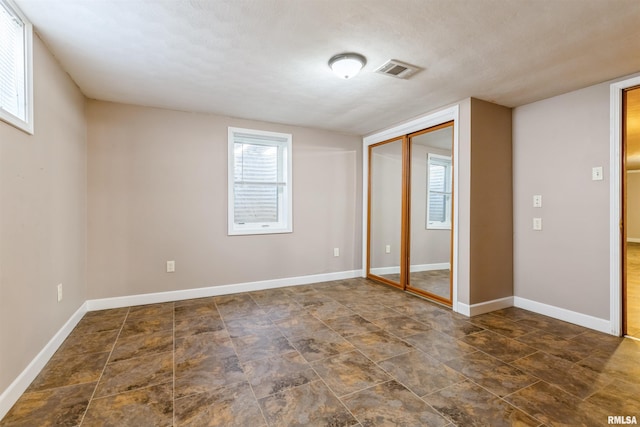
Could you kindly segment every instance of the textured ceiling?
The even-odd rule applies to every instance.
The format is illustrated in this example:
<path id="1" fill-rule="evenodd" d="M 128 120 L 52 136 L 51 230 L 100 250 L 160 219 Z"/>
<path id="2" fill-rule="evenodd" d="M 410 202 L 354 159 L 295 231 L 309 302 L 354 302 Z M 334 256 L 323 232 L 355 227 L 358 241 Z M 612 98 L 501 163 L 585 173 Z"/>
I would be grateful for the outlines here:
<path id="1" fill-rule="evenodd" d="M 51 50 L 87 97 L 96 99 L 225 115 L 334 130 L 347 133 L 366 134 L 470 96 L 513 107 L 638 71 L 640 71 L 640 0 L 183 0 L 15 0 Z M 350 80 L 340 80 L 329 71 L 326 61 L 335 54 L 350 51 L 359 52 L 369 61 L 361 74 Z M 372 73 L 389 58 L 407 62 L 424 69 L 407 81 Z"/>

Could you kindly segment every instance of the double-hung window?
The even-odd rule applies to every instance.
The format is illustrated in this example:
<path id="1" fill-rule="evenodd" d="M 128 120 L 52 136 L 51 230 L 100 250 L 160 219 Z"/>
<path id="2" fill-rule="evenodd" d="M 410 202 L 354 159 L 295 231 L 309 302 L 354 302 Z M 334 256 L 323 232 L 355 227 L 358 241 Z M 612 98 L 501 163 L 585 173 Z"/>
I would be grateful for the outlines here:
<path id="1" fill-rule="evenodd" d="M 452 174 L 451 157 L 428 153 L 427 212 L 427 218 L 426 229 L 451 229 L 451 214 Z"/>
<path id="2" fill-rule="evenodd" d="M 10 0 L 0 0 L 0 119 L 12 125 L 29 133 L 33 134 L 33 100 L 32 77 L 32 26 L 15 5 Z"/>
<path id="3" fill-rule="evenodd" d="M 291 179 L 292 163 L 291 156 L 292 134 L 286 134 L 229 127 L 228 133 L 228 235 L 286 233 L 292 231 L 292 186 Z"/>

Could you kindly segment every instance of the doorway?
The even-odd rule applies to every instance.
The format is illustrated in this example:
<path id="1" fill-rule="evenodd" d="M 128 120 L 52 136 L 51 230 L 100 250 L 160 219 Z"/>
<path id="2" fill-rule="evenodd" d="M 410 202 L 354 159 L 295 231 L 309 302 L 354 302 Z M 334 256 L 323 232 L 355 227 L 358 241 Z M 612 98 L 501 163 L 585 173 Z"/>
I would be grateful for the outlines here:
<path id="1" fill-rule="evenodd" d="M 450 306 L 453 302 L 453 265 L 454 183 L 453 172 L 454 120 L 368 146 L 367 267 L 367 277 Z"/>
<path id="2" fill-rule="evenodd" d="M 623 320 L 623 334 L 636 338 L 640 338 L 640 86 L 623 90 L 622 97 L 622 195 L 622 244 Z"/>

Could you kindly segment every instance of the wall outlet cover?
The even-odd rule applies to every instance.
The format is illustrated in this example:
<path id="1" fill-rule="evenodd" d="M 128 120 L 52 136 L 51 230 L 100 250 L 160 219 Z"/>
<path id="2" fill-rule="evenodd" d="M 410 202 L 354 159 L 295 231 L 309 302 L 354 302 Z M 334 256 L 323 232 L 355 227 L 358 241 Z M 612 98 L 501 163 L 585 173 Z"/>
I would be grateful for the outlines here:
<path id="1" fill-rule="evenodd" d="M 175 261 L 167 261 L 166 266 L 166 271 L 169 273 L 175 272 Z"/>

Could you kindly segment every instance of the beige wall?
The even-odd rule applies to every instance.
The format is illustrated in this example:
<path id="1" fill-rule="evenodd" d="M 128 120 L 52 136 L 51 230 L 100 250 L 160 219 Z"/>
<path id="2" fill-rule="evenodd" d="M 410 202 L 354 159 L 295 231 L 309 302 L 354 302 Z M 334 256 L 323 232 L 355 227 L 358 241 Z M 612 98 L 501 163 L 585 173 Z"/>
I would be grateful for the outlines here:
<path id="1" fill-rule="evenodd" d="M 401 241 L 400 243 L 402 204 L 402 148 L 401 141 L 395 142 L 374 147 L 372 171 L 371 242 L 370 252 L 372 274 L 390 274 L 390 272 L 375 271 L 376 268 L 395 267 L 399 273 Z M 428 153 L 451 155 L 450 151 L 415 144 L 413 148 L 411 199 L 411 265 L 449 263 L 451 230 L 426 230 L 426 199 L 427 157 Z M 391 252 L 386 254 L 385 245 L 391 245 Z"/>
<path id="2" fill-rule="evenodd" d="M 90 218 L 88 232 L 88 282 L 90 299 L 167 291 L 361 269 L 360 243 L 361 239 L 361 145 L 359 137 L 303 128 L 258 122 L 204 114 L 197 114 L 95 101 L 89 101 L 87 109 L 89 151 L 88 158 L 88 210 Z M 227 236 L 227 126 L 293 133 L 293 233 L 255 236 Z M 165 273 L 166 260 L 176 260 L 176 273 Z M 340 247 L 340 257 L 333 257 L 333 247 Z"/>
<path id="3" fill-rule="evenodd" d="M 451 156 L 451 150 L 444 150 L 417 144 L 412 144 L 411 179 L 411 207 L 410 242 L 411 248 L 410 257 L 411 265 L 450 263 L 450 254 L 451 230 L 426 229 L 427 199 L 427 159 L 429 153 Z"/>
<path id="4" fill-rule="evenodd" d="M 390 267 L 397 268 L 399 273 L 401 254 L 402 189 L 402 140 L 372 147 L 373 152 L 371 158 L 371 210 L 370 233 L 370 273 L 375 274 L 389 274 L 393 272 L 376 270 L 376 269 Z M 390 253 L 386 253 L 386 245 L 390 245 Z"/>
<path id="5" fill-rule="evenodd" d="M 609 84 L 604 83 L 513 109 L 514 222 L 514 291 L 516 296 L 604 319 L 609 317 Z M 591 169 L 595 166 L 603 166 L 605 180 L 591 181 Z M 532 231 L 532 220 L 534 216 L 543 218 L 543 231 Z M 543 195 L 543 208 L 532 208 L 532 195 Z"/>
<path id="6" fill-rule="evenodd" d="M 512 181 L 512 109 L 503 106 L 472 98 L 471 103 L 471 176 L 470 199 L 470 303 L 475 304 L 512 296 L 513 292 L 513 252 Z"/>
<path id="7" fill-rule="evenodd" d="M 86 126 L 84 116 L 84 98 L 76 86 L 46 49 L 38 37 L 34 36 L 34 55 L 35 131 L 33 137 L 0 121 L 0 394 L 7 388 L 86 299 Z M 58 304 L 56 289 L 58 282 L 63 284 L 63 300 Z"/>

